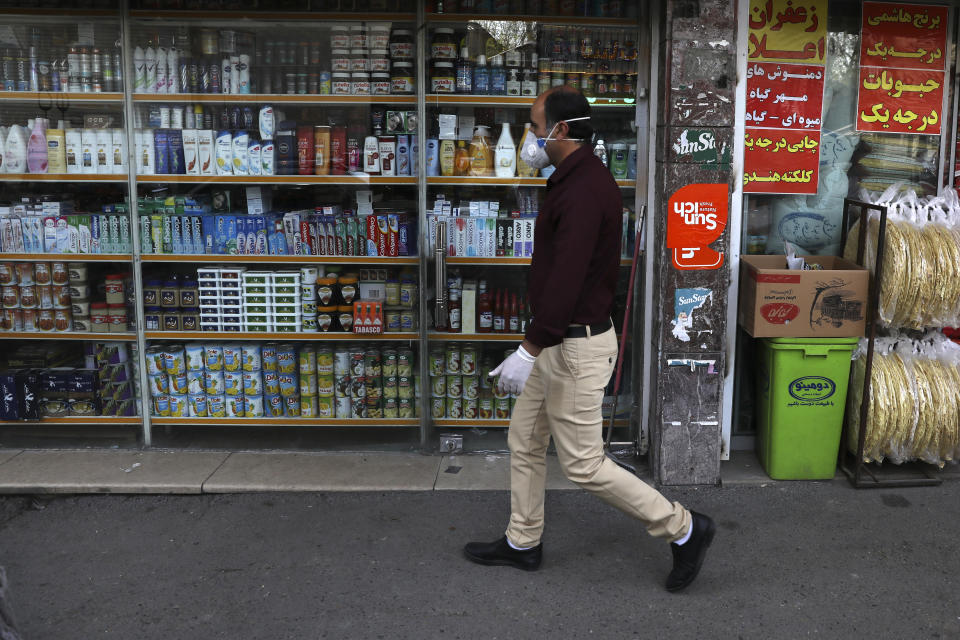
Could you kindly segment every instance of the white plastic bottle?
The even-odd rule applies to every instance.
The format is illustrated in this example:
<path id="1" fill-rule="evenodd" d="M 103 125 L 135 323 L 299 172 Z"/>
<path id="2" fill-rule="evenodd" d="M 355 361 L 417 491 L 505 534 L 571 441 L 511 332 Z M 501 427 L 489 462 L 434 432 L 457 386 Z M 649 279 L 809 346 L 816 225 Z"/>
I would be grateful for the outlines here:
<path id="1" fill-rule="evenodd" d="M 107 174 L 114 173 L 112 147 L 112 129 L 97 129 L 95 132 L 95 151 L 97 158 L 98 173 Z"/>
<path id="2" fill-rule="evenodd" d="M 167 68 L 167 94 L 176 94 L 181 93 L 179 69 L 179 51 L 176 46 L 175 42 L 173 38 L 167 52 L 167 58 L 166 62 Z"/>
<path id="3" fill-rule="evenodd" d="M 271 176 L 275 174 L 275 145 L 273 139 L 264 139 L 261 144 L 261 170 L 262 175 Z"/>
<path id="4" fill-rule="evenodd" d="M 81 173 L 86 174 L 99 174 L 99 167 L 97 153 L 97 137 L 95 129 L 85 128 L 81 130 Z"/>
<path id="5" fill-rule="evenodd" d="M 250 172 L 248 170 L 247 149 L 249 142 L 249 137 L 246 131 L 241 130 L 237 132 L 232 141 L 232 149 L 233 175 L 246 175 Z"/>
<path id="6" fill-rule="evenodd" d="M 71 174 L 77 174 L 82 173 L 82 140 L 81 129 L 75 128 L 70 128 L 65 130 L 66 166 L 66 173 Z"/>
<path id="7" fill-rule="evenodd" d="M 145 64 L 146 70 L 144 90 L 147 93 L 155 93 L 157 82 L 157 73 L 158 59 L 157 52 L 154 48 L 152 41 L 145 51 Z"/>
<path id="8" fill-rule="evenodd" d="M 254 136 L 249 136 L 249 139 L 247 151 L 247 161 L 249 173 L 251 175 L 262 175 L 262 147 L 260 141 Z"/>
<path id="9" fill-rule="evenodd" d="M 8 137 L 8 127 L 0 125 L 0 173 L 7 173 L 6 166 L 4 157 L 7 135 Z"/>
<path id="10" fill-rule="evenodd" d="M 134 50 L 133 58 L 135 70 L 134 85 L 134 92 L 139 93 L 146 92 L 146 55 L 144 49 L 138 45 Z"/>
<path id="11" fill-rule="evenodd" d="M 66 162 L 66 153 L 65 132 L 61 124 L 56 129 L 48 129 L 46 133 L 47 145 L 48 167 L 48 173 L 55 174 L 63 174 L 67 173 Z"/>
<path id="12" fill-rule="evenodd" d="M 225 56 L 221 61 L 221 94 L 230 94 L 234 92 L 232 88 L 231 81 L 233 73 L 233 66 L 229 56 Z"/>
<path id="13" fill-rule="evenodd" d="M 495 176 L 505 178 L 514 177 L 516 170 L 516 146 L 511 135 L 509 124 L 505 122 L 502 126 L 502 132 L 495 148 Z"/>
<path id="14" fill-rule="evenodd" d="M 46 173 L 48 164 L 46 139 L 43 118 L 36 118 L 28 140 L 27 153 L 27 166 L 29 172 L 37 174 Z"/>
<path id="15" fill-rule="evenodd" d="M 29 138 L 27 131 L 23 126 L 18 125 L 11 126 L 7 137 L 5 150 L 4 152 L 6 169 L 7 173 L 27 173 L 27 158 Z"/>
<path id="16" fill-rule="evenodd" d="M 217 133 L 216 144 L 216 155 L 215 162 L 217 175 L 232 175 L 233 156 L 232 151 L 232 136 L 228 130 L 222 130 Z"/>
<path id="17" fill-rule="evenodd" d="M 198 130 L 197 139 L 199 171 L 200 175 L 216 175 L 215 148 L 215 131 L 207 129 Z"/>
<path id="18" fill-rule="evenodd" d="M 114 174 L 123 174 L 127 172 L 127 154 L 124 128 L 113 128 L 111 132 L 112 169 Z"/>
<path id="19" fill-rule="evenodd" d="M 166 94 L 168 81 L 167 54 L 167 47 L 161 42 L 161 38 L 157 36 L 156 61 L 156 78 L 154 86 L 153 93 L 158 94 Z"/>
<path id="20" fill-rule="evenodd" d="M 261 108 L 259 112 L 259 128 L 261 140 L 265 142 L 274 138 L 276 118 L 272 106 L 268 105 Z"/>
<path id="21" fill-rule="evenodd" d="M 185 173 L 188 175 L 200 175 L 199 151 L 198 146 L 198 130 L 191 128 L 186 128 L 182 130 L 182 138 L 183 144 Z"/>

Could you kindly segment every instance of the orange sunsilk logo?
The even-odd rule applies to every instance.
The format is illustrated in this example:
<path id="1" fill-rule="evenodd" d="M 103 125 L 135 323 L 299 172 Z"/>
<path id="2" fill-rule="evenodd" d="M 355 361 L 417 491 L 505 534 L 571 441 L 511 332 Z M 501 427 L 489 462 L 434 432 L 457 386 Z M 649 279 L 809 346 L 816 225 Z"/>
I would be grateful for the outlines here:
<path id="1" fill-rule="evenodd" d="M 672 260 L 675 268 L 682 270 L 712 270 L 720 268 L 723 263 L 723 254 L 708 247 L 721 236 L 726 226 L 728 215 L 728 188 L 726 184 L 690 184 L 675 192 L 668 202 L 667 247 L 673 250 Z"/>

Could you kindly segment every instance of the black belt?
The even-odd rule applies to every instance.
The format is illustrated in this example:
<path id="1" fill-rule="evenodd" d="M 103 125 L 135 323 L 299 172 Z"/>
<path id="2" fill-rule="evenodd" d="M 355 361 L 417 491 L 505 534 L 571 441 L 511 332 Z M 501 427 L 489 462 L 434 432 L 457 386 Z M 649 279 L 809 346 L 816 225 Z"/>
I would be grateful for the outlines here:
<path id="1" fill-rule="evenodd" d="M 587 331 L 589 327 L 589 335 L 596 335 L 604 333 L 611 328 L 612 324 L 610 320 L 608 320 L 603 322 L 589 325 L 575 326 L 568 327 L 565 333 L 565 338 L 584 338 L 588 336 Z"/>

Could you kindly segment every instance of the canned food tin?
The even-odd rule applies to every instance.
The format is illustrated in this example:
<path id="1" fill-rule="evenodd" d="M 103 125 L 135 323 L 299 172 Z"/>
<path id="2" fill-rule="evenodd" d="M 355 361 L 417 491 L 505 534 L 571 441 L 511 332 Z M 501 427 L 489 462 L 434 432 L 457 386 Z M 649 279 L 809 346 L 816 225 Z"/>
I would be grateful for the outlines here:
<path id="1" fill-rule="evenodd" d="M 187 392 L 192 395 L 205 394 L 204 371 L 188 371 L 186 375 L 187 379 Z"/>
<path id="2" fill-rule="evenodd" d="M 473 376 L 477 374 L 478 370 L 478 352 L 476 347 L 465 347 L 461 353 L 461 374 L 465 376 Z"/>
<path id="3" fill-rule="evenodd" d="M 448 397 L 446 400 L 446 417 L 450 419 L 463 419 L 463 402 L 462 398 L 454 397 Z"/>
<path id="4" fill-rule="evenodd" d="M 431 416 L 435 419 L 441 419 L 446 417 L 446 397 L 435 397 L 431 399 Z"/>
<path id="5" fill-rule="evenodd" d="M 476 419 L 478 416 L 478 398 L 465 398 L 463 401 L 463 417 L 466 419 Z"/>
<path id="6" fill-rule="evenodd" d="M 378 400 L 372 402 L 368 400 L 366 404 L 366 418 L 382 418 L 383 416 L 382 403 Z"/>
<path id="7" fill-rule="evenodd" d="M 382 353 L 382 376 L 397 376 L 398 353 L 395 349 L 385 349 Z"/>
<path id="8" fill-rule="evenodd" d="M 510 400 L 507 396 L 506 398 L 494 398 L 494 415 L 496 419 L 509 419 L 511 414 L 511 409 Z"/>
<path id="9" fill-rule="evenodd" d="M 446 397 L 446 375 L 441 375 L 439 376 L 430 376 L 431 384 L 431 397 Z"/>
<path id="10" fill-rule="evenodd" d="M 442 376 L 446 374 L 446 362 L 444 350 L 437 349 L 431 351 L 429 354 L 429 374 L 432 376 Z"/>
<path id="11" fill-rule="evenodd" d="M 462 376 L 458 375 L 446 375 L 446 394 L 448 398 L 462 398 L 464 385 Z"/>
<path id="12" fill-rule="evenodd" d="M 311 397 L 305 406 L 302 398 L 301 403 L 301 410 L 303 417 L 312 417 L 331 418 L 335 417 L 335 402 L 333 397 L 321 396 L 317 398 Z M 311 415 L 307 416 L 306 409 L 310 409 Z"/>
<path id="13" fill-rule="evenodd" d="M 366 395 L 367 386 L 365 382 L 365 378 L 363 376 L 355 377 L 357 376 L 351 378 L 351 396 L 356 399 L 357 398 L 363 399 Z"/>
<path id="14" fill-rule="evenodd" d="M 224 394 L 229 397 L 239 396 L 243 396 L 243 374 L 238 371 L 224 371 Z"/>
<path id="15" fill-rule="evenodd" d="M 372 398 L 378 400 L 382 397 L 382 386 L 377 382 L 367 382 L 365 385 L 365 397 L 369 399 Z"/>
<path id="16" fill-rule="evenodd" d="M 300 396 L 294 395 L 285 397 L 284 400 L 286 415 L 290 417 L 301 417 L 301 401 Z"/>
<path id="17" fill-rule="evenodd" d="M 297 370 L 298 361 L 296 349 L 293 344 L 285 343 L 277 346 L 276 350 L 277 356 L 277 370 L 282 374 L 294 374 Z"/>
<path id="18" fill-rule="evenodd" d="M 164 394 L 154 397 L 153 408 L 153 415 L 160 417 L 169 417 L 170 413 L 169 409 L 170 403 L 169 395 Z"/>
<path id="19" fill-rule="evenodd" d="M 298 363 L 300 374 L 317 374 L 317 351 L 312 347 L 302 347 L 298 356 Z"/>
<path id="20" fill-rule="evenodd" d="M 223 367 L 226 372 L 238 372 L 242 370 L 243 360 L 242 346 L 239 344 L 223 344 Z"/>
<path id="21" fill-rule="evenodd" d="M 226 414 L 227 417 L 236 418 L 240 418 L 244 416 L 244 399 L 242 395 L 238 396 L 226 396 L 225 400 Z"/>
<path id="22" fill-rule="evenodd" d="M 397 359 L 397 376 L 409 376 L 413 375 L 414 361 L 414 356 L 412 350 L 406 349 L 398 350 Z"/>
<path id="23" fill-rule="evenodd" d="M 489 395 L 484 395 L 479 400 L 479 406 L 478 417 L 481 419 L 492 419 L 494 414 L 494 399 Z"/>
<path id="24" fill-rule="evenodd" d="M 334 398 L 334 405 L 335 409 L 333 417 L 342 418 L 349 418 L 351 415 L 351 405 L 352 401 L 349 396 L 342 397 L 341 395 Z"/>
<path id="25" fill-rule="evenodd" d="M 279 374 L 275 371 L 265 371 L 263 374 L 264 390 L 267 395 L 280 395 L 279 378 Z"/>
<path id="26" fill-rule="evenodd" d="M 164 352 L 162 348 L 158 347 L 151 347 L 146 350 L 146 366 L 148 374 L 153 375 L 165 373 L 164 356 Z"/>
<path id="27" fill-rule="evenodd" d="M 398 380 L 396 376 L 383 376 L 383 398 L 398 398 Z"/>
<path id="28" fill-rule="evenodd" d="M 15 264 L 11 262 L 0 263 L 0 286 L 9 286 L 17 284 L 17 277 Z"/>
<path id="29" fill-rule="evenodd" d="M 204 346 L 204 368 L 208 371 L 222 371 L 224 367 L 224 357 L 222 345 L 216 345 L 210 344 Z"/>
<path id="30" fill-rule="evenodd" d="M 204 372 L 204 391 L 207 395 L 212 396 L 224 395 L 225 391 L 225 385 L 224 372 L 220 371 L 212 371 L 208 370 Z"/>
<path id="31" fill-rule="evenodd" d="M 248 418 L 259 418 L 265 416 L 264 396 L 257 394 L 259 395 L 244 395 L 244 416 Z"/>
<path id="32" fill-rule="evenodd" d="M 415 418 L 415 410 L 413 402 L 409 399 L 404 399 L 402 398 L 397 400 L 398 406 L 398 418 Z"/>
<path id="33" fill-rule="evenodd" d="M 189 417 L 207 417 L 208 413 L 207 396 L 204 394 L 190 394 L 188 397 L 188 413 Z"/>
<path id="34" fill-rule="evenodd" d="M 178 375 L 169 375 L 169 386 L 171 394 L 185 395 L 189 392 L 187 374 L 180 374 Z"/>
<path id="35" fill-rule="evenodd" d="M 298 383 L 296 374 L 292 373 L 278 373 L 278 379 L 280 395 L 288 398 L 296 395 L 298 390 Z"/>
<path id="36" fill-rule="evenodd" d="M 378 349 L 368 349 L 364 355 L 364 369 L 363 373 L 367 378 L 376 377 L 380 377 L 382 374 L 382 363 L 381 354 Z"/>
<path id="37" fill-rule="evenodd" d="M 278 366 L 277 347 L 275 343 L 267 343 L 262 346 L 261 352 L 262 366 L 265 371 L 276 371 Z"/>
<path id="38" fill-rule="evenodd" d="M 459 374 L 461 369 L 461 350 L 459 346 L 455 345 L 449 345 L 445 351 L 446 369 L 446 374 Z"/>
<path id="39" fill-rule="evenodd" d="M 299 382 L 299 391 L 301 395 L 317 395 L 318 391 L 318 381 L 317 374 L 313 373 L 301 374 Z"/>
<path id="40" fill-rule="evenodd" d="M 334 354 L 332 349 L 325 347 L 317 350 L 316 372 L 319 374 L 334 374 Z"/>
<path id="41" fill-rule="evenodd" d="M 226 398 L 223 394 L 213 395 L 207 394 L 207 401 L 208 413 L 210 417 L 215 417 L 219 418 L 226 417 Z"/>
<path id="42" fill-rule="evenodd" d="M 350 371 L 350 351 L 339 349 L 335 351 L 333 358 L 333 365 L 334 373 L 338 376 L 349 375 Z"/>
<path id="43" fill-rule="evenodd" d="M 334 379 L 334 395 L 338 397 L 350 397 L 351 393 L 351 377 L 348 375 L 339 375 L 335 374 Z"/>
<path id="44" fill-rule="evenodd" d="M 150 394 L 155 397 L 161 395 L 165 395 L 169 393 L 170 388 L 168 375 L 164 373 L 149 374 L 150 386 Z"/>
<path id="45" fill-rule="evenodd" d="M 383 418 L 399 418 L 397 398 L 385 398 L 383 404 Z"/>
<path id="46" fill-rule="evenodd" d="M 351 398 L 351 413 L 350 417 L 355 418 L 366 418 L 366 404 L 364 398 Z"/>
<path id="47" fill-rule="evenodd" d="M 463 381 L 463 397 L 466 399 L 477 399 L 479 396 L 479 378 L 476 376 L 464 376 Z"/>
<path id="48" fill-rule="evenodd" d="M 201 344 L 192 343 L 185 346 L 186 367 L 187 371 L 204 371 L 204 348 Z"/>
<path id="49" fill-rule="evenodd" d="M 269 417 L 283 417 L 285 414 L 283 398 L 277 394 L 267 394 L 265 397 L 265 414 Z"/>
<path id="50" fill-rule="evenodd" d="M 242 347 L 242 367 L 244 372 L 258 372 L 262 370 L 262 346 L 255 344 L 244 344 Z"/>
<path id="51" fill-rule="evenodd" d="M 264 392 L 264 377 L 262 372 L 258 371 L 246 371 L 242 373 L 243 387 L 243 391 L 244 395 L 262 395 Z"/>
<path id="52" fill-rule="evenodd" d="M 364 375 L 364 351 L 350 351 L 350 372 L 351 376 L 355 377 Z"/>
<path id="53" fill-rule="evenodd" d="M 186 373 L 186 363 L 185 352 L 182 347 L 170 347 L 163 350 L 164 365 L 164 369 L 168 374 L 175 375 Z"/>
<path id="54" fill-rule="evenodd" d="M 414 399 L 415 395 L 415 384 L 413 376 L 398 376 L 398 398 Z M 440 395 L 445 395 L 445 388 L 444 393 Z M 442 376 L 441 379 L 446 380 Z"/>
<path id="55" fill-rule="evenodd" d="M 319 395 L 335 396 L 336 387 L 334 374 L 317 374 L 317 391 Z"/>
<path id="56" fill-rule="evenodd" d="M 188 414 L 188 397 L 184 394 L 169 394 L 169 417 L 186 417 Z"/>

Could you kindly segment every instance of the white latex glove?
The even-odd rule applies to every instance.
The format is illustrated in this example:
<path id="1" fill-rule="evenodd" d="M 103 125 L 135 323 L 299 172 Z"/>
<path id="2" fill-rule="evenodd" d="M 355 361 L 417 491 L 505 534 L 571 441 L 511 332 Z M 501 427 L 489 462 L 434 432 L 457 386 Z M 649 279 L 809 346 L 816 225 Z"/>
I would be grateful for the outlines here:
<path id="1" fill-rule="evenodd" d="M 492 377 L 500 375 L 497 385 L 499 392 L 520 395 L 533 368 L 536 358 L 528 352 L 521 346 L 488 375 Z"/>

